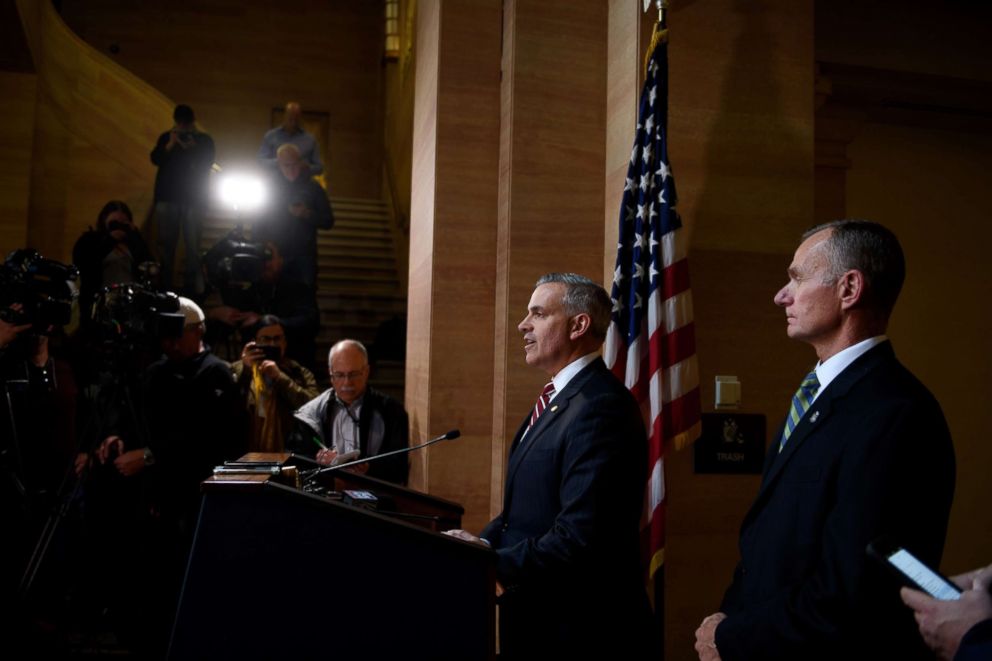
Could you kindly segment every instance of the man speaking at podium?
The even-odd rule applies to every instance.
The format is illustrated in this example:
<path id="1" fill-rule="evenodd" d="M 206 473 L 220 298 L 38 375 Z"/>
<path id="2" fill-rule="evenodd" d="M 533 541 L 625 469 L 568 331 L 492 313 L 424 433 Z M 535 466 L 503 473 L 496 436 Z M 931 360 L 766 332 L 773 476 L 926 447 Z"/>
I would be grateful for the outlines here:
<path id="1" fill-rule="evenodd" d="M 500 652 L 503 659 L 542 658 L 627 658 L 643 649 L 650 615 L 640 567 L 639 526 L 646 469 L 647 445 L 640 409 L 626 388 L 608 371 L 598 353 L 610 322 L 611 302 L 607 293 L 589 279 L 579 275 L 552 273 L 539 278 L 519 330 L 523 333 L 526 363 L 547 373 L 550 379 L 518 430 L 510 450 L 502 513 L 487 525 L 479 538 L 459 529 L 447 533 L 464 540 L 490 545 L 497 552 L 497 577 L 504 590 L 500 598 Z"/>

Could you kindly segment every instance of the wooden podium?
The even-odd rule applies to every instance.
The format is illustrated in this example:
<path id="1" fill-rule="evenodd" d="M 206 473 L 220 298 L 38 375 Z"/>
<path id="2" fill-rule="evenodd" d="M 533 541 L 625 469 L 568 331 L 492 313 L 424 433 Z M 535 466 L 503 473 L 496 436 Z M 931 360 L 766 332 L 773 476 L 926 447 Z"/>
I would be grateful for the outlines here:
<path id="1" fill-rule="evenodd" d="M 203 483 L 202 505 L 179 604 L 168 657 L 173 660 L 202 659 L 494 659 L 495 642 L 495 554 L 484 548 L 439 534 L 438 530 L 459 526 L 462 509 L 459 505 L 389 483 L 340 470 L 322 474 L 315 480 L 328 491 L 367 490 L 379 497 L 379 511 L 303 491 L 292 484 L 293 467 L 310 469 L 311 460 L 293 455 L 250 453 L 241 462 L 279 462 L 284 475 L 215 475 Z"/>

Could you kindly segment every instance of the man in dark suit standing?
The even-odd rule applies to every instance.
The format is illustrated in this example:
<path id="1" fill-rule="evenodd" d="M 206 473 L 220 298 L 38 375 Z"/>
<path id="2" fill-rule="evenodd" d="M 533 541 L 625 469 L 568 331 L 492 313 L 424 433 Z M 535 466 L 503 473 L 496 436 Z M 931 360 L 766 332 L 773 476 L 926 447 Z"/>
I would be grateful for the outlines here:
<path id="1" fill-rule="evenodd" d="M 885 570 L 866 555 L 866 545 L 878 536 L 889 536 L 932 566 L 939 566 L 954 487 L 954 457 L 950 435 L 939 405 L 927 389 L 898 361 L 884 332 L 904 279 L 904 258 L 895 234 L 874 222 L 844 220 L 819 226 L 806 233 L 788 270 L 789 281 L 774 298 L 786 312 L 788 337 L 812 344 L 820 361 L 798 389 L 783 427 L 771 441 L 760 491 L 742 525 L 739 544 L 741 558 L 719 612 L 705 618 L 696 633 L 696 649 L 702 661 L 750 659 L 926 659 L 929 655 Z"/>
<path id="2" fill-rule="evenodd" d="M 500 658 L 631 658 L 644 650 L 649 614 L 640 566 L 639 525 L 646 474 L 647 444 L 640 408 L 627 390 L 607 369 L 597 352 L 605 339 L 612 305 L 606 291 L 585 277 L 553 273 L 539 279 L 519 330 L 523 333 L 526 362 L 552 377 L 517 432 L 510 451 L 502 512 L 476 537 L 464 531 L 450 531 L 456 537 L 490 545 L 498 556 L 497 577 L 504 591 L 500 599 Z"/>

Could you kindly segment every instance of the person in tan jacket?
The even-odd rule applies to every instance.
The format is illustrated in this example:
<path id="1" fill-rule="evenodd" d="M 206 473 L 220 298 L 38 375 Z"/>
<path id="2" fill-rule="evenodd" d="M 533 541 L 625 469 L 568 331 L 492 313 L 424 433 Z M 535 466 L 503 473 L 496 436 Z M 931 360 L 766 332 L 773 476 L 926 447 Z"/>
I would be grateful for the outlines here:
<path id="1" fill-rule="evenodd" d="M 285 437 L 292 428 L 293 412 L 317 396 L 319 392 L 313 373 L 295 361 L 286 357 L 286 335 L 280 319 L 273 315 L 264 315 L 261 320 L 254 340 L 245 345 L 240 360 L 232 364 L 232 370 L 250 417 L 249 450 L 256 452 L 282 452 L 285 447 Z"/>

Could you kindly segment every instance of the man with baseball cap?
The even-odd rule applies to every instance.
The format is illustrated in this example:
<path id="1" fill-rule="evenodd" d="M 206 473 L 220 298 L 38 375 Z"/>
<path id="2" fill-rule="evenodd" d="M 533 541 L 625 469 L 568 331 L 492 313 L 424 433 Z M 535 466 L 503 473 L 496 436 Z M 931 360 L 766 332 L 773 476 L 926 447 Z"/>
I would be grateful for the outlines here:
<path id="1" fill-rule="evenodd" d="M 186 320 L 180 336 L 161 339 L 164 357 L 147 368 L 141 393 L 139 412 L 145 432 L 142 438 L 125 438 L 115 435 L 106 438 L 97 450 L 97 459 L 102 463 L 111 462 L 126 480 L 143 480 L 147 511 L 153 515 L 148 520 L 147 545 L 141 555 L 143 564 L 155 570 L 142 577 L 137 603 L 128 604 L 131 616 L 149 630 L 138 632 L 153 648 L 161 646 L 164 651 L 200 504 L 200 482 L 211 475 L 213 467 L 243 454 L 246 448 L 243 408 L 228 364 L 214 355 L 203 343 L 204 313 L 198 305 L 188 298 L 180 297 L 180 311 Z"/>

